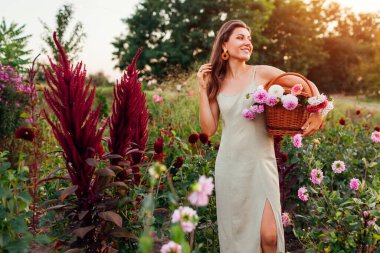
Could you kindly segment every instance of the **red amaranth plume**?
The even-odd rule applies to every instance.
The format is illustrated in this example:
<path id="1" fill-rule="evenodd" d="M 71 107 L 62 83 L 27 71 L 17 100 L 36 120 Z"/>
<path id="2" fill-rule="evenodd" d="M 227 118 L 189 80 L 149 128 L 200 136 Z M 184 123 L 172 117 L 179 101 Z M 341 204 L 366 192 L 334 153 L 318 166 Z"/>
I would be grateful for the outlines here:
<path id="1" fill-rule="evenodd" d="M 125 157 L 129 149 L 137 149 L 142 152 L 134 152 L 128 157 L 133 165 L 140 162 L 147 142 L 148 136 L 147 128 L 148 122 L 148 114 L 145 95 L 141 88 L 141 84 L 138 79 L 138 75 L 139 71 L 136 68 L 136 63 L 138 58 L 142 51 L 140 47 L 131 63 L 123 74 L 120 82 L 116 81 L 116 85 L 114 87 L 114 100 L 112 108 L 112 115 L 109 122 L 110 130 L 110 140 L 108 144 L 110 152 Z M 139 182 L 138 168 L 133 166 L 132 170 L 135 176 L 135 183 Z M 114 159 L 111 162 L 116 165 L 119 161 Z"/>
<path id="2" fill-rule="evenodd" d="M 97 128 L 101 106 L 100 108 L 100 104 L 94 112 L 91 108 L 94 99 L 95 91 L 95 86 L 90 90 L 90 82 L 86 83 L 86 70 L 84 65 L 80 62 L 73 68 L 54 32 L 53 37 L 59 53 L 59 63 L 55 65 L 49 56 L 50 68 L 44 68 L 45 76 L 49 89 L 44 89 L 44 95 L 47 102 L 57 119 L 57 121 L 53 121 L 44 110 L 45 117 L 53 130 L 53 133 L 64 150 L 64 157 L 66 161 L 66 166 L 73 185 L 77 185 L 78 189 L 75 192 L 78 198 L 78 202 L 86 207 L 88 204 L 92 205 L 95 199 L 94 195 L 96 187 L 97 180 L 94 176 L 95 168 L 89 165 L 85 160 L 89 158 L 93 158 L 95 154 L 95 150 L 100 144 L 105 125 L 100 129 Z"/>

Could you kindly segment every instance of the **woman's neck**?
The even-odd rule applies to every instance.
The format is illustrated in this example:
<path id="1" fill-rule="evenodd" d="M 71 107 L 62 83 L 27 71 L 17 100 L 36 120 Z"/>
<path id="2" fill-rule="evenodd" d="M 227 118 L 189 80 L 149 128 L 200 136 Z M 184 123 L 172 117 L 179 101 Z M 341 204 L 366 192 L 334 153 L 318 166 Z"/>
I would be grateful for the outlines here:
<path id="1" fill-rule="evenodd" d="M 227 71 L 226 78 L 229 79 L 235 79 L 240 76 L 247 71 L 247 69 L 248 65 L 244 62 L 246 61 L 241 61 L 234 59 L 235 60 L 230 60 L 227 65 Z"/>

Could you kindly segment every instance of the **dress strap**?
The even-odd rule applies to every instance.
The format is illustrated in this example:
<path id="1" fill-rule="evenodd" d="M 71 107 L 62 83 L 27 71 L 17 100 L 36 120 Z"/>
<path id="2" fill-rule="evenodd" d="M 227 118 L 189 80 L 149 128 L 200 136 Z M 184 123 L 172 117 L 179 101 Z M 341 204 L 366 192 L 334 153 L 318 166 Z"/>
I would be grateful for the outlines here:
<path id="1" fill-rule="evenodd" d="M 253 81 L 256 86 L 255 80 L 256 72 L 256 65 L 254 65 L 253 76 Z"/>

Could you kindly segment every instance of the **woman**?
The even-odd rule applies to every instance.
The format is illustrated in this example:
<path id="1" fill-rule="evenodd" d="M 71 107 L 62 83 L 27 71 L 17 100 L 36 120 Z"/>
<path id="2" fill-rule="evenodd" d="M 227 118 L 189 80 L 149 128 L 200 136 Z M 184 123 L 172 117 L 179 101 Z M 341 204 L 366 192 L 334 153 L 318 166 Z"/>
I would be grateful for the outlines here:
<path id="1" fill-rule="evenodd" d="M 248 108 L 250 101 L 244 97 L 249 92 L 253 92 L 258 85 L 263 85 L 284 72 L 274 67 L 263 65 L 252 66 L 245 63 L 250 59 L 253 49 L 250 33 L 250 28 L 243 22 L 239 20 L 232 20 L 223 24 L 218 33 L 213 46 L 210 63 L 202 65 L 197 74 L 200 96 L 200 122 L 202 130 L 210 136 L 217 132 L 219 117 L 221 113 L 223 130 L 219 149 L 215 165 L 215 178 L 218 231 L 221 253 L 258 253 L 285 252 L 284 235 L 281 214 L 279 183 L 274 148 L 273 138 L 267 133 L 263 114 L 257 115 L 255 119 L 251 121 L 244 119 L 241 113 L 244 108 Z M 322 121 L 321 113 L 315 113 L 309 117 L 303 128 L 305 135 L 313 134 L 319 127 Z M 319 94 L 317 88 L 312 84 L 314 91 Z"/>

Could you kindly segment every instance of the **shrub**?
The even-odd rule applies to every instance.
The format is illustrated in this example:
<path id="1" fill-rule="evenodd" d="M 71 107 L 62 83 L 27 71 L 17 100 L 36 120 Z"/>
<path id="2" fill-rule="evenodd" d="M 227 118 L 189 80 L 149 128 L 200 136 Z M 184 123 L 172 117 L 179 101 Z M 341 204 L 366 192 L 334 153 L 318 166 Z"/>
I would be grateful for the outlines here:
<path id="1" fill-rule="evenodd" d="M 24 121 L 27 115 L 23 114 L 25 108 L 28 101 L 28 97 L 31 91 L 28 85 L 24 84 L 21 78 L 18 74 L 12 67 L 8 66 L 3 66 L 0 64 L 0 129 L 0 139 L 10 136 Z"/>

